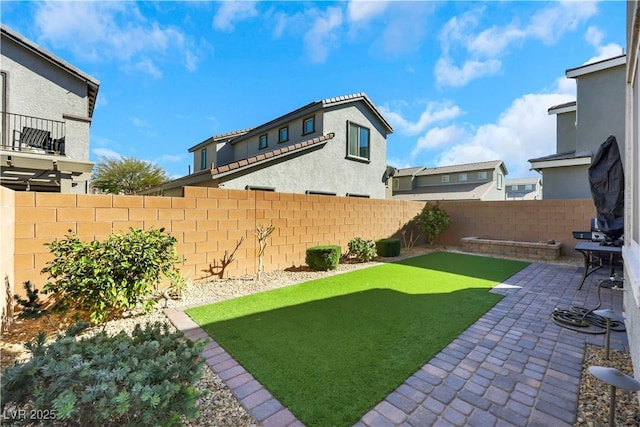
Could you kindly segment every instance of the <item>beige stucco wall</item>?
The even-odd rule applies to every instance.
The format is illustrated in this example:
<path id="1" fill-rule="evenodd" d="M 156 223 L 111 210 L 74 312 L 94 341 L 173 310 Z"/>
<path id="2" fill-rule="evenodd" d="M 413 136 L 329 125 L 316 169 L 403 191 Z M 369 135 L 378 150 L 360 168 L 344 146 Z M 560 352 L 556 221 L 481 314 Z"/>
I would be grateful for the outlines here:
<path id="1" fill-rule="evenodd" d="M 88 91 L 87 84 L 58 67 L 9 40 L 3 37 L 1 45 L 2 59 L 0 65 L 1 69 L 7 73 L 7 111 L 14 114 L 18 114 L 65 122 L 66 132 L 66 154 L 69 159 L 89 160 L 89 134 L 90 122 L 85 120 L 65 119 L 65 115 L 77 116 L 87 118 L 88 114 Z"/>

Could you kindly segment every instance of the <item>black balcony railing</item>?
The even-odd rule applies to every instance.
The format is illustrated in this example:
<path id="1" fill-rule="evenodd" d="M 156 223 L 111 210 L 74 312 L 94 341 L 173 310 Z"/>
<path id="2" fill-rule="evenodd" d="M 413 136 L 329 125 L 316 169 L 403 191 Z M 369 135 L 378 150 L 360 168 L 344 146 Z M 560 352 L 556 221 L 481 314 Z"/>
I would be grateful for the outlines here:
<path id="1" fill-rule="evenodd" d="M 0 112 L 2 116 L 0 141 L 4 150 L 25 151 L 48 154 L 65 154 L 65 122 L 4 112 Z"/>

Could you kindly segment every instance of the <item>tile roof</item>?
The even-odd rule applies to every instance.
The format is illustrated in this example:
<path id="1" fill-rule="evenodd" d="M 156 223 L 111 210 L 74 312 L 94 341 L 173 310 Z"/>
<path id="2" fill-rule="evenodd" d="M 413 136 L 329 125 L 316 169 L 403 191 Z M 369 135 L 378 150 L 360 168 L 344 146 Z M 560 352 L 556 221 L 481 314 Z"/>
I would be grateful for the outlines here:
<path id="1" fill-rule="evenodd" d="M 224 140 L 228 140 L 244 135 L 252 130 L 254 128 L 248 128 L 246 129 L 233 131 L 221 134 L 215 135 L 203 141 L 188 149 L 189 153 L 195 151 L 211 143 L 215 142 L 219 142 Z"/>
<path id="2" fill-rule="evenodd" d="M 454 184 L 436 185 L 422 187 L 418 187 L 410 191 L 393 193 L 392 199 L 422 201 L 451 200 L 481 200 L 494 183 L 492 180 L 488 182 L 480 183 Z"/>
<path id="3" fill-rule="evenodd" d="M 530 177 L 528 178 L 527 178 L 505 179 L 505 185 L 519 185 L 534 184 L 538 184 L 542 181 L 540 177 Z"/>
<path id="4" fill-rule="evenodd" d="M 334 132 L 309 140 L 287 146 L 271 151 L 260 154 L 211 169 L 212 178 L 220 177 L 223 174 L 227 174 L 235 171 L 239 171 L 250 166 L 252 167 L 264 162 L 268 161 L 287 154 L 291 154 L 308 149 L 314 146 L 319 146 L 327 142 L 335 137 Z"/>
<path id="5" fill-rule="evenodd" d="M 423 167 L 410 167 L 412 168 L 407 168 L 397 169 L 393 177 L 397 177 L 412 176 L 417 172 L 423 169 L 426 169 Z"/>
<path id="6" fill-rule="evenodd" d="M 441 174 L 461 172 L 478 170 L 491 169 L 501 166 L 505 169 L 505 174 L 507 171 L 503 161 L 499 160 L 490 161 L 473 163 L 431 168 L 427 168 L 415 174 L 417 176 L 436 175 Z"/>
<path id="7" fill-rule="evenodd" d="M 527 160 L 530 162 L 537 162 L 559 160 L 567 160 L 571 159 L 591 157 L 592 153 L 590 151 L 586 151 L 580 152 L 572 151 L 570 152 L 553 154 L 546 156 L 541 157 Z"/>

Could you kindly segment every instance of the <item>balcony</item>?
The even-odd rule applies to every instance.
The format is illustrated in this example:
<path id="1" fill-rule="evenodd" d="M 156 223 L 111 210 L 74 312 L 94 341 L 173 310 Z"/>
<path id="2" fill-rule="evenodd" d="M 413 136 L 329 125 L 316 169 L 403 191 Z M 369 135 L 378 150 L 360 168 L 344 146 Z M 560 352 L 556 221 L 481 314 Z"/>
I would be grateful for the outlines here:
<path id="1" fill-rule="evenodd" d="M 1 148 L 4 150 L 43 154 L 65 155 L 65 123 L 61 121 L 51 120 L 42 118 L 4 112 L 2 112 L 2 128 L 0 136 Z"/>

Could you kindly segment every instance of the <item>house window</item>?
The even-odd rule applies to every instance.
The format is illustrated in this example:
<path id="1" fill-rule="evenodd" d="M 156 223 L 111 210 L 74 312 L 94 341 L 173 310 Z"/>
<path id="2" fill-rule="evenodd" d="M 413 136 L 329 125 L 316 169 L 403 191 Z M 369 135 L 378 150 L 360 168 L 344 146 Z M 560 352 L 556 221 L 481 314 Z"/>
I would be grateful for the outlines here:
<path id="1" fill-rule="evenodd" d="M 354 123 L 348 122 L 348 155 L 361 158 L 368 159 L 370 158 L 370 133 L 369 129 L 358 125 Z"/>
<path id="2" fill-rule="evenodd" d="M 207 169 L 207 152 L 206 148 L 201 150 L 201 170 L 203 170 Z"/>
<path id="3" fill-rule="evenodd" d="M 481 180 L 486 180 L 487 178 L 487 172 L 485 171 L 480 171 L 482 172 L 478 172 L 478 179 Z"/>
<path id="4" fill-rule="evenodd" d="M 525 190 L 532 190 L 533 188 L 532 184 L 526 184 L 525 186 Z"/>
<path id="5" fill-rule="evenodd" d="M 315 116 L 313 116 L 303 120 L 303 135 L 309 134 L 315 132 Z"/>
<path id="6" fill-rule="evenodd" d="M 512 191 L 517 191 L 518 189 L 518 185 L 512 185 L 511 188 Z"/>
<path id="7" fill-rule="evenodd" d="M 264 134 L 259 137 L 259 149 L 263 149 L 267 148 L 268 144 L 267 139 L 267 134 Z"/>
<path id="8" fill-rule="evenodd" d="M 399 190 L 400 186 L 400 180 L 396 178 L 394 179 L 393 180 L 393 190 Z"/>
<path id="9" fill-rule="evenodd" d="M 467 181 L 467 173 L 462 173 L 460 174 L 459 175 L 459 181 Z"/>
<path id="10" fill-rule="evenodd" d="M 501 190 L 503 187 L 503 176 L 502 174 L 498 174 L 497 177 L 497 189 Z"/>
<path id="11" fill-rule="evenodd" d="M 288 126 L 286 126 L 279 129 L 279 138 L 278 142 L 280 143 L 285 142 L 289 140 L 288 133 Z"/>
<path id="12" fill-rule="evenodd" d="M 441 182 L 446 183 L 450 181 L 450 179 L 449 175 L 443 175 L 441 178 Z"/>

